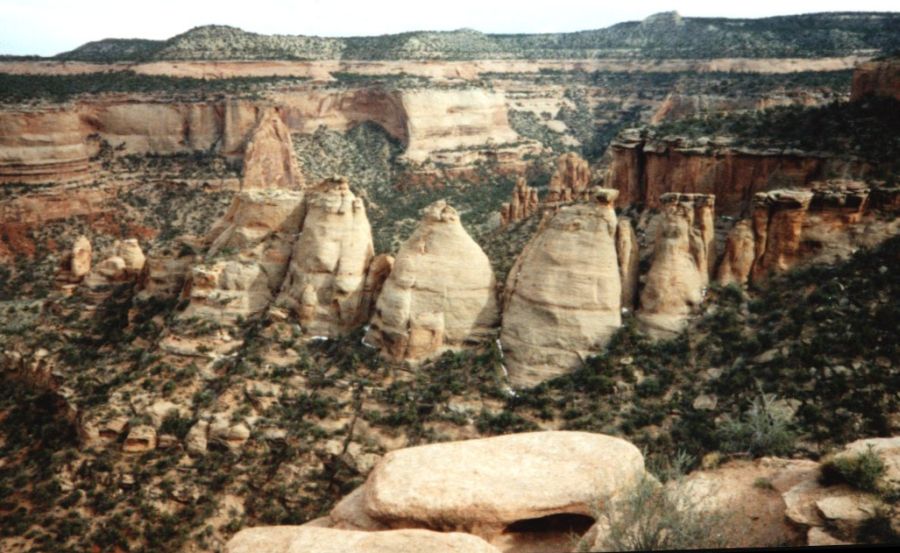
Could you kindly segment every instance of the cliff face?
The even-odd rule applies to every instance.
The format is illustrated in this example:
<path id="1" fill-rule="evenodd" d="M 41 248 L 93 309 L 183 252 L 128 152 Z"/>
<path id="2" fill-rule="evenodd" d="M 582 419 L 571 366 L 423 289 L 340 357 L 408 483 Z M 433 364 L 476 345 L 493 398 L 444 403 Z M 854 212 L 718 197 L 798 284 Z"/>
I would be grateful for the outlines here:
<path id="1" fill-rule="evenodd" d="M 528 151 L 537 151 L 538 145 L 522 139 L 509 125 L 504 94 L 483 89 L 464 89 L 460 90 L 415 90 L 402 93 L 402 102 L 407 119 L 408 143 L 404 158 L 415 163 L 433 162 L 458 166 L 471 164 L 485 154 L 478 155 L 479 150 L 494 149 L 501 150 L 490 155 L 503 159 L 505 150 L 511 150 L 519 157 Z"/>
<path id="2" fill-rule="evenodd" d="M 861 64 L 854 70 L 851 92 L 851 100 L 856 101 L 869 94 L 890 97 L 900 100 L 900 56 L 889 59 L 878 61 L 873 61 Z"/>
<path id="3" fill-rule="evenodd" d="M 846 162 L 803 152 L 757 151 L 744 150 L 710 143 L 697 147 L 682 147 L 679 141 L 643 140 L 635 133 L 625 132 L 610 147 L 611 159 L 606 186 L 620 191 L 618 205 L 625 206 L 639 203 L 649 208 L 660 208 L 660 196 L 668 192 L 714 194 L 718 213 L 722 215 L 740 215 L 748 212 L 754 194 L 776 188 L 789 187 L 803 188 L 831 173 L 846 175 L 851 178 L 865 173 L 866 167 L 860 163 Z"/>

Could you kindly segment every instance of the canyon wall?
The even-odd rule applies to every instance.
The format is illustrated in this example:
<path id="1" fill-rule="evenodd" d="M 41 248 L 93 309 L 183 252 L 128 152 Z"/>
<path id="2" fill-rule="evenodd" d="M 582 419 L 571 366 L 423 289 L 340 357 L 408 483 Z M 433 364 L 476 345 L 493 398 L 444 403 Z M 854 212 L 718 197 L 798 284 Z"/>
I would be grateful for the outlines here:
<path id="1" fill-rule="evenodd" d="M 851 100 L 856 101 L 869 94 L 894 98 L 900 100 L 900 57 L 878 61 L 871 61 L 860 65 L 854 70 L 851 92 Z"/>
<path id="2" fill-rule="evenodd" d="M 754 194 L 772 189 L 789 187 L 806 188 L 814 181 L 820 181 L 830 174 L 838 174 L 850 179 L 860 177 L 868 170 L 863 163 L 842 161 L 812 153 L 781 151 L 758 151 L 737 148 L 709 141 L 699 146 L 687 146 L 677 139 L 672 141 L 643 139 L 634 131 L 625 131 L 610 147 L 610 164 L 605 186 L 619 190 L 618 206 L 641 204 L 648 208 L 660 208 L 660 196 L 669 192 L 713 194 L 716 198 L 717 212 L 722 215 L 741 215 L 747 213 Z"/>
<path id="3" fill-rule="evenodd" d="M 40 183 L 92 179 L 91 157 L 97 154 L 102 139 L 119 154 L 169 154 L 214 151 L 227 156 L 240 156 L 263 111 L 274 109 L 290 133 L 311 133 L 321 126 L 344 132 L 358 123 L 371 122 L 382 126 L 388 134 L 407 146 L 405 158 L 415 163 L 433 162 L 453 166 L 465 166 L 490 158 L 506 164 L 520 164 L 522 156 L 541 150 L 538 144 L 521 138 L 509 125 L 504 95 L 484 89 L 416 90 L 386 90 L 379 87 L 344 90 L 304 88 L 271 92 L 262 101 L 233 98 L 216 101 L 169 101 L 117 94 L 56 106 L 0 111 L 0 182 Z"/>

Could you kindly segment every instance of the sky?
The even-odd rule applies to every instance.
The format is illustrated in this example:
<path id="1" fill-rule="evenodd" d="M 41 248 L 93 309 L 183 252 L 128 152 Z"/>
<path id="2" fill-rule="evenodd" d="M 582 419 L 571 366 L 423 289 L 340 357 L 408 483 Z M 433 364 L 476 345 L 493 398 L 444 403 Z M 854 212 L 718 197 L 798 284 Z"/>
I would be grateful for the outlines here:
<path id="1" fill-rule="evenodd" d="M 827 11 L 899 11 L 898 0 L 780 0 L 726 1 L 674 0 L 386 0 L 243 0 L 239 2 L 195 0 L 0 0 L 0 54 L 24 54 L 52 55 L 72 49 L 86 42 L 106 38 L 136 38 L 165 39 L 199 25 L 214 24 L 232 25 L 248 31 L 267 34 L 296 34 L 326 36 L 376 35 L 416 30 L 447 30 L 470 28 L 489 33 L 521 33 L 562 32 L 600 28 L 624 21 L 639 20 L 658 12 L 676 10 L 683 16 L 758 17 Z"/>

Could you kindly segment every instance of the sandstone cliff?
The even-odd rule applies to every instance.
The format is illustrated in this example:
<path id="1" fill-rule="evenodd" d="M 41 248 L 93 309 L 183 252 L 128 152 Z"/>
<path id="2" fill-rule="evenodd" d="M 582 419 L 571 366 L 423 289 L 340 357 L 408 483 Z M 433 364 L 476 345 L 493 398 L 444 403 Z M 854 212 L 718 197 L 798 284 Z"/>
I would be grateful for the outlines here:
<path id="1" fill-rule="evenodd" d="M 338 336 L 361 324 L 370 315 L 366 309 L 371 300 L 364 300 L 366 273 L 374 255 L 371 229 L 362 200 L 354 195 L 344 178 L 327 179 L 308 192 L 306 214 L 302 224 L 302 231 L 293 246 L 288 273 L 275 304 L 286 308 L 299 319 L 300 324 L 307 336 Z"/>
<path id="2" fill-rule="evenodd" d="M 601 347 L 621 323 L 622 290 L 616 245 L 616 217 L 612 205 L 617 194 L 615 190 L 595 189 L 592 203 L 563 207 L 545 222 L 517 259 L 509 274 L 506 286 L 502 329 L 500 338 L 511 383 L 516 386 L 528 386 L 569 371 L 579 365 L 587 355 Z"/>
<path id="3" fill-rule="evenodd" d="M 890 97 L 900 100 L 900 57 L 893 57 L 879 61 L 872 61 L 861 64 L 854 70 L 851 91 L 851 101 L 857 101 L 869 94 Z"/>
<path id="4" fill-rule="evenodd" d="M 260 113 L 256 126 L 251 133 L 244 150 L 242 184 L 242 189 L 263 188 L 281 188 L 296 189 L 303 186 L 303 178 L 298 165 L 289 131 L 276 110 L 269 108 Z"/>
<path id="5" fill-rule="evenodd" d="M 622 133 L 610 146 L 610 161 L 606 186 L 620 191 L 618 206 L 641 204 L 648 208 L 660 208 L 660 196 L 668 192 L 715 194 L 717 212 L 721 215 L 741 216 L 749 213 L 752 198 L 755 193 L 788 186 L 803 188 L 831 173 L 846 175 L 849 179 L 866 171 L 863 163 L 844 161 L 812 153 L 781 151 L 761 151 L 741 149 L 730 146 L 724 140 L 716 141 L 702 140 L 696 144 L 684 144 L 678 139 L 643 139 L 635 129 Z"/>
<path id="6" fill-rule="evenodd" d="M 380 348 L 383 355 L 391 359 L 417 362 L 435 356 L 448 349 L 457 349 L 489 337 L 495 330 L 499 318 L 493 270 L 486 255 L 462 227 L 456 210 L 442 200 L 426 207 L 421 224 L 398 252 L 393 268 L 376 302 L 375 311 L 366 340 Z"/>
<path id="7" fill-rule="evenodd" d="M 897 221 L 877 216 L 872 209 L 870 190 L 865 184 L 853 181 L 829 181 L 824 183 L 813 183 L 810 190 L 775 190 L 755 195 L 752 218 L 739 221 L 728 234 L 725 252 L 718 269 L 717 279 L 720 284 L 736 283 L 742 285 L 752 281 L 760 281 L 773 272 L 782 272 L 802 262 L 807 263 L 819 260 L 830 262 L 845 258 L 859 247 L 874 244 L 892 235 L 897 230 Z"/>
<path id="8" fill-rule="evenodd" d="M 659 219 L 651 263 L 640 299 L 640 307 L 637 315 L 638 319 L 650 335 L 657 338 L 674 336 L 687 322 L 688 317 L 701 302 L 709 277 L 709 259 L 710 245 L 708 234 L 704 234 L 704 222 L 711 219 L 715 199 L 712 195 L 668 193 L 661 196 L 660 201 L 663 206 Z"/>

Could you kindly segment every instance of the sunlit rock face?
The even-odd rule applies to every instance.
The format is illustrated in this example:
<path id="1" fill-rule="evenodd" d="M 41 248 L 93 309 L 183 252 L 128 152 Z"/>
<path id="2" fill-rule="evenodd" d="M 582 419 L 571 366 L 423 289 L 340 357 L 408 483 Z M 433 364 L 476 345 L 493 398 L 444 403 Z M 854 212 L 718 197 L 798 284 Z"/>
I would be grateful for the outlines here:
<path id="1" fill-rule="evenodd" d="M 502 329 L 500 338 L 510 381 L 514 386 L 529 386 L 574 369 L 586 356 L 602 347 L 621 323 L 622 284 L 616 244 L 617 224 L 613 203 L 618 192 L 608 189 L 593 189 L 594 200 L 588 203 L 563 207 L 545 222 L 520 255 L 510 272 L 506 286 Z"/>
<path id="2" fill-rule="evenodd" d="M 499 318 L 493 270 L 486 255 L 461 225 L 457 211 L 442 200 L 427 207 L 419 227 L 399 250 L 393 268 L 379 296 L 366 340 L 381 349 L 383 355 L 390 359 L 416 362 L 433 357 L 448 349 L 458 349 L 480 341 L 494 334 Z"/>
<path id="3" fill-rule="evenodd" d="M 690 315 L 702 300 L 704 291 L 709 281 L 709 256 L 712 249 L 712 235 L 711 228 L 715 198 L 711 195 L 669 193 L 660 198 L 663 207 L 659 217 L 651 266 L 645 278 L 645 285 L 641 294 L 638 318 L 647 333 L 656 338 L 672 337 L 684 327 Z"/>

